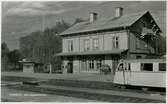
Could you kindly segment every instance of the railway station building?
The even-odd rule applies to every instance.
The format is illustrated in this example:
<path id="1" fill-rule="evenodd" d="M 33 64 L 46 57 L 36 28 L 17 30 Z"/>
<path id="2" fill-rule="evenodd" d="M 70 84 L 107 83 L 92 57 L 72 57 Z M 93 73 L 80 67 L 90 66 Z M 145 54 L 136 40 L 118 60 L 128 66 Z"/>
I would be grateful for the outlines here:
<path id="1" fill-rule="evenodd" d="M 74 25 L 65 31 L 59 34 L 62 38 L 63 45 L 62 52 L 57 54 L 57 56 L 61 56 L 62 60 L 62 65 L 63 73 L 80 73 L 84 72 L 89 73 L 99 73 L 99 67 L 104 64 L 108 64 L 113 72 L 115 70 L 120 59 L 141 59 L 145 58 L 149 55 L 154 55 L 158 54 L 157 43 L 159 37 L 162 32 L 150 12 L 148 11 L 130 14 L 123 14 L 123 8 L 117 7 L 115 10 L 115 17 L 110 17 L 106 19 L 102 19 L 98 18 L 98 14 L 93 12 L 89 14 L 89 21 L 80 22 Z"/>

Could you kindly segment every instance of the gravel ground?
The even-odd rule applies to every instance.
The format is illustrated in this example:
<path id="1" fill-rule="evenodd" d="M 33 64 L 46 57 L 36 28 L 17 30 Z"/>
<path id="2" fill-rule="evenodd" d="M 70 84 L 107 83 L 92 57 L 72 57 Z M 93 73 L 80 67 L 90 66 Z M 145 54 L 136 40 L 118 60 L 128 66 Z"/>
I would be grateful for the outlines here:
<path id="1" fill-rule="evenodd" d="M 80 92 L 81 91 L 77 92 L 66 89 L 64 90 L 59 89 L 55 89 L 51 90 L 49 87 L 49 90 L 47 86 L 47 88 L 40 88 L 33 86 L 20 86 L 16 85 L 16 86 L 11 85 L 13 86 L 8 86 L 8 88 L 2 89 L 2 100 L 5 101 L 10 101 L 15 102 L 13 101 L 26 102 L 108 102 L 131 103 L 162 103 L 166 101 L 164 101 L 154 100 L 142 98 L 129 97 L 110 95 L 94 93 Z"/>
<path id="2" fill-rule="evenodd" d="M 49 94 L 40 93 L 28 91 L 20 90 L 13 89 L 9 89 L 5 87 L 1 87 L 1 100 L 7 102 L 96 102 L 95 100 L 91 100 L 80 98 L 70 97 L 57 95 Z"/>

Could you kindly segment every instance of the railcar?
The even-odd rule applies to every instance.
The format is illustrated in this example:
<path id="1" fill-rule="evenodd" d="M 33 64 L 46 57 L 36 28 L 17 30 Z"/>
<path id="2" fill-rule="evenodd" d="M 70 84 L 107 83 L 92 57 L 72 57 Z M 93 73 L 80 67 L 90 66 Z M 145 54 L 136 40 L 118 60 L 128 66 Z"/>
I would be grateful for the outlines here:
<path id="1" fill-rule="evenodd" d="M 137 59 L 133 60 L 124 60 L 120 61 L 116 69 L 115 75 L 114 78 L 114 83 L 118 85 L 123 86 L 129 85 L 132 86 L 141 86 L 143 88 L 153 87 L 164 88 L 166 87 L 166 60 L 164 59 Z"/>

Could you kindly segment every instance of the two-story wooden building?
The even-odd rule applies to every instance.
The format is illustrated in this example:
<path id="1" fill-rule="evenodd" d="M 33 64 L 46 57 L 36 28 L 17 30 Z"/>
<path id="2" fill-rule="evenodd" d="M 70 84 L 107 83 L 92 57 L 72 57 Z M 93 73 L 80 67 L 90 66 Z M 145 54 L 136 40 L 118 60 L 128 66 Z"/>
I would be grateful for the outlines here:
<path id="1" fill-rule="evenodd" d="M 152 54 L 156 54 L 157 50 L 156 49 L 156 42 L 158 39 L 160 32 L 161 34 L 161 30 L 159 27 L 156 23 L 152 16 L 148 11 L 131 14 L 123 14 L 123 8 L 117 7 L 115 11 L 115 17 L 113 18 L 103 19 L 99 19 L 97 13 L 90 13 L 89 21 L 82 22 L 78 23 L 60 34 L 62 36 L 63 42 L 63 49 L 62 53 L 57 54 L 57 55 L 62 57 L 63 61 L 62 64 L 63 72 L 66 73 L 71 73 L 86 72 L 95 73 L 99 72 L 99 67 L 103 64 L 108 64 L 112 70 L 113 71 L 114 71 L 120 59 L 133 59 L 144 58 L 149 55 Z"/>

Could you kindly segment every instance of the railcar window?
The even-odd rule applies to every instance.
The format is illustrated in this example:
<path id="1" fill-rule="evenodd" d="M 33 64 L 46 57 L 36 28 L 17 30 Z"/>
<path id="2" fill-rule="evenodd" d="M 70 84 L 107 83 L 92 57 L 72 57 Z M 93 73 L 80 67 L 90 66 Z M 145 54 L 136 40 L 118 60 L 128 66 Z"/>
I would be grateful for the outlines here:
<path id="1" fill-rule="evenodd" d="M 159 71 L 166 71 L 166 63 L 159 63 Z"/>
<path id="2" fill-rule="evenodd" d="M 153 71 L 153 64 L 151 63 L 142 63 L 141 66 L 141 71 Z"/>
<path id="3" fill-rule="evenodd" d="M 129 71 L 129 64 L 127 63 L 125 63 L 123 67 L 124 70 Z"/>
<path id="4" fill-rule="evenodd" d="M 123 64 L 121 63 L 118 68 L 118 71 L 123 71 Z"/>

